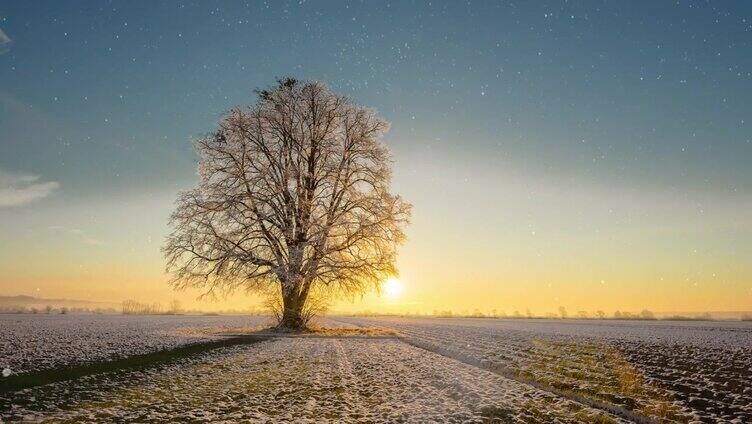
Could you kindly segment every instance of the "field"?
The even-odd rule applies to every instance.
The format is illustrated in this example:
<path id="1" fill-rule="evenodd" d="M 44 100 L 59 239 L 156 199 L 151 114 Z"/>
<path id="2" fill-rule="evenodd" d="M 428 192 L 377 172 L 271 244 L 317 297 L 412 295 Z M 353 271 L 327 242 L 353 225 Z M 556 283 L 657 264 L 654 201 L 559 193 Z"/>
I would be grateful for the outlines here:
<path id="1" fill-rule="evenodd" d="M 318 320 L 317 325 L 339 329 L 319 335 L 280 337 L 257 332 L 271 323 L 263 317 L 136 316 L 102 315 L 0 315 L 0 369 L 11 371 L 9 377 L 0 377 L 0 417 L 5 421 L 74 422 L 252 421 L 313 422 L 693 422 L 752 422 L 752 324 L 735 322 L 648 322 L 334 317 Z M 376 332 L 373 328 L 392 328 L 398 333 Z M 257 336 L 237 337 L 255 332 Z"/>
<path id="2" fill-rule="evenodd" d="M 267 317 L 213 316 L 178 316 L 108 315 L 8 314 L 0 316 L 0 368 L 8 368 L 14 373 L 25 373 L 124 357 L 172 348 L 216 339 L 218 333 L 229 331 L 241 331 L 272 324 Z"/>
<path id="3" fill-rule="evenodd" d="M 348 318 L 348 322 L 359 325 L 380 325 L 392 327 L 401 332 L 406 340 L 418 346 L 467 362 L 474 362 L 512 378 L 538 385 L 572 399 L 595 403 L 602 407 L 635 413 L 634 419 L 680 422 L 699 420 L 703 422 L 752 422 L 752 322 L 718 322 L 528 320 L 365 318 Z"/>

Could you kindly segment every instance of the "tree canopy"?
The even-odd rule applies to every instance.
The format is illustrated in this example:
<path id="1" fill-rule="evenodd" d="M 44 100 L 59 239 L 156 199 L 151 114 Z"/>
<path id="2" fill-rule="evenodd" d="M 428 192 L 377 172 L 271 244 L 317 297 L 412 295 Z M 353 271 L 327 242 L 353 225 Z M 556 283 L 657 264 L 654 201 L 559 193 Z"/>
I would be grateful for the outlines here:
<path id="1" fill-rule="evenodd" d="M 323 289 L 346 295 L 363 293 L 397 272 L 395 262 L 398 247 L 405 239 L 404 229 L 410 218 L 410 205 L 399 196 L 390 192 L 392 159 L 381 138 L 390 126 L 372 110 L 357 105 L 348 98 L 334 93 L 324 84 L 316 81 L 302 82 L 287 77 L 270 89 L 257 91 L 259 101 L 251 107 L 231 109 L 222 119 L 216 131 L 194 143 L 200 157 L 198 187 L 179 194 L 176 209 L 171 217 L 172 230 L 163 249 L 172 278 L 171 283 L 175 288 L 200 287 L 210 294 L 219 291 L 226 293 L 239 289 L 258 292 L 277 286 L 282 299 L 281 326 L 297 328 L 305 325 L 303 312 L 312 289 Z"/>

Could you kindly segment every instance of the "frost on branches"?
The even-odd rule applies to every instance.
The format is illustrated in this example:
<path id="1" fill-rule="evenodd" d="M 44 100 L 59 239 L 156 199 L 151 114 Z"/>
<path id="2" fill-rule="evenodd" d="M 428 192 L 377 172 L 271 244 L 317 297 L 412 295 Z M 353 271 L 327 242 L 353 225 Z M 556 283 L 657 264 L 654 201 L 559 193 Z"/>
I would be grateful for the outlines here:
<path id="1" fill-rule="evenodd" d="M 163 249 L 174 288 L 200 287 L 209 294 L 243 289 L 255 292 L 279 292 L 281 299 L 280 327 L 298 329 L 306 326 L 306 305 L 312 293 L 322 291 L 350 295 L 361 293 L 395 273 L 396 248 L 404 239 L 404 228 L 409 221 L 410 204 L 390 192 L 391 164 L 390 152 L 380 140 L 389 125 L 371 110 L 358 106 L 347 98 L 333 93 L 321 82 L 301 82 L 288 78 L 279 81 L 273 89 L 257 91 L 259 98 L 255 107 L 235 109 L 226 114 L 214 134 L 195 142 L 200 158 L 198 187 L 180 194 L 171 221 L 173 229 Z"/>

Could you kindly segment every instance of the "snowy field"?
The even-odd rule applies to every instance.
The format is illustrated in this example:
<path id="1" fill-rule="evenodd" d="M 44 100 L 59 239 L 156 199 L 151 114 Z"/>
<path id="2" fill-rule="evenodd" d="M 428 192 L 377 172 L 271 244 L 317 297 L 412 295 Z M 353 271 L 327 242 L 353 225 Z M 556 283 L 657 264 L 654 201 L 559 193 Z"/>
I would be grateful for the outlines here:
<path id="1" fill-rule="evenodd" d="M 618 418 L 448 358 L 418 349 L 396 340 L 287 338 L 222 349 L 147 370 L 88 377 L 75 382 L 57 383 L 0 398 L 0 411 L 5 410 L 5 419 L 49 422 L 186 422 L 209 421 L 240 422 L 478 422 L 561 422 L 623 422 Z"/>
<path id="2" fill-rule="evenodd" d="M 554 422 L 640 422 L 642 416 L 658 422 L 752 422 L 752 323 L 724 322 L 650 322 L 330 317 L 317 321 L 322 327 L 379 327 L 396 329 L 400 337 L 342 338 L 277 338 L 197 351 L 135 368 L 119 369 L 16 391 L 0 391 L 0 421 L 83 422 L 245 421 L 250 422 Z M 221 339 L 223 334 L 250 332 L 272 325 L 266 317 L 226 316 L 0 315 L 0 367 L 13 369 L 13 376 L 90 364 Z"/>
<path id="3" fill-rule="evenodd" d="M 592 399 L 632 411 L 644 416 L 670 422 L 684 422 L 695 420 L 706 422 L 752 422 L 752 322 L 593 321 L 384 318 L 339 318 L 344 322 L 366 326 L 378 325 L 398 329 L 408 341 L 455 358 L 470 357 L 501 369 L 523 380 L 531 381 L 588 399 Z"/>
<path id="4" fill-rule="evenodd" d="M 265 317 L 233 316 L 160 316 L 110 315 L 9 314 L 0 316 L 0 370 L 7 369 L 16 374 L 113 359 L 178 347 L 184 345 L 216 339 L 216 334 L 225 331 L 241 330 L 264 325 L 271 325 L 271 321 Z"/>

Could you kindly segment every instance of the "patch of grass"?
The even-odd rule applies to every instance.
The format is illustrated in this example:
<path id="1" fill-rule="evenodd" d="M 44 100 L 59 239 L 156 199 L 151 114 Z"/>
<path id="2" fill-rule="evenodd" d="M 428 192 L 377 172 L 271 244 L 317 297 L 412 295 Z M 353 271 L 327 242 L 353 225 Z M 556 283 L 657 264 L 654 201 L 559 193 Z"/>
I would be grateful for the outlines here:
<path id="1" fill-rule="evenodd" d="M 514 422 L 522 421 L 526 423 L 561 422 L 572 422 L 567 416 L 563 416 L 555 412 L 551 409 L 541 408 L 541 401 L 544 405 L 553 401 L 549 398 L 536 402 L 530 400 L 526 401 L 523 407 L 525 414 L 517 418 Z M 611 424 L 616 424 L 616 421 L 610 417 L 600 412 L 586 409 L 580 404 L 572 402 L 566 405 L 567 409 L 573 413 L 578 423 Z"/>
<path id="2" fill-rule="evenodd" d="M 529 369 L 521 373 L 523 377 L 548 385 L 564 392 L 623 407 L 642 415 L 661 420 L 682 422 L 685 418 L 681 409 L 674 404 L 669 394 L 646 378 L 641 371 L 629 362 L 619 350 L 606 344 L 596 343 L 560 342 L 534 340 L 531 344 Z"/>
<path id="3" fill-rule="evenodd" d="M 398 335 L 398 332 L 390 328 L 376 327 L 365 327 L 351 328 L 337 327 L 333 328 L 314 326 L 309 327 L 299 331 L 295 331 L 273 327 L 269 327 L 260 329 L 254 329 L 250 331 L 230 332 L 225 332 L 224 335 L 237 336 L 250 336 L 275 337 L 275 335 L 283 337 L 330 337 L 334 338 L 339 337 L 393 337 Z"/>
<path id="4" fill-rule="evenodd" d="M 364 328 L 360 327 L 356 328 L 338 328 L 316 327 L 309 328 L 309 333 L 321 336 L 343 337 L 352 336 L 396 336 L 398 333 L 393 329 L 377 327 L 370 327 Z"/>

